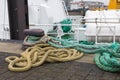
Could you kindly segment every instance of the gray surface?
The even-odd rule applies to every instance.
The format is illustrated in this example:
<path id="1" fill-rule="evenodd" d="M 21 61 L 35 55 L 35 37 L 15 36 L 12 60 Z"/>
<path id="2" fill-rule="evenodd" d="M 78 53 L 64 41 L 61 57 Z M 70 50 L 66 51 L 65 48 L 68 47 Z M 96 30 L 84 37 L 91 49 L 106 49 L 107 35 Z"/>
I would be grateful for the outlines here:
<path id="1" fill-rule="evenodd" d="M 100 70 L 99 68 L 95 66 L 95 64 L 86 63 L 82 62 L 76 62 L 76 61 L 61 63 L 46 63 L 41 66 L 34 68 L 33 68 L 28 71 L 24 72 L 12 72 L 7 69 L 8 63 L 7 63 L 4 61 L 5 57 L 12 55 L 16 55 L 17 54 L 3 53 L 1 51 L 0 56 L 0 80 L 120 80 L 120 73 L 111 73 Z"/>

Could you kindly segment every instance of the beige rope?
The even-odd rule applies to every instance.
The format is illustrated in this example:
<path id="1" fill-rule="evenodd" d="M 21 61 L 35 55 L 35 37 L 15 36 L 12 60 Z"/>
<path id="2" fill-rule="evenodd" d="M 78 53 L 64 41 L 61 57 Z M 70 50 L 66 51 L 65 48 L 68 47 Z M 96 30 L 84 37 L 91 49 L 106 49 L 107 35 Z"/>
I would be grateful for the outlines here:
<path id="1" fill-rule="evenodd" d="M 45 62 L 63 62 L 70 61 L 81 58 L 83 55 L 83 53 L 76 51 L 78 50 L 72 49 L 57 49 L 53 47 L 52 47 L 48 44 L 38 44 L 32 47 L 30 47 L 27 49 L 22 53 L 21 52 L 21 57 L 11 56 L 10 56 L 5 59 L 8 63 L 9 61 L 8 69 L 12 71 L 26 71 L 33 67 L 36 67 L 41 65 Z"/>

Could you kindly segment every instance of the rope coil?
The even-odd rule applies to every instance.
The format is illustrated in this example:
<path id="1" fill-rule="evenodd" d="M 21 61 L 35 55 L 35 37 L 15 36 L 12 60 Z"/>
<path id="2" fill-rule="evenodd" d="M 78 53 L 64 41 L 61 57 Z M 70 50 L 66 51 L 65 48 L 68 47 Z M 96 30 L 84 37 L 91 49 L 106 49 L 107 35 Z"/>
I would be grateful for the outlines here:
<path id="1" fill-rule="evenodd" d="M 89 45 L 81 44 L 69 41 L 70 40 L 62 40 L 55 38 L 51 38 L 54 40 L 59 42 L 60 43 L 62 44 L 57 44 L 53 42 L 49 41 L 48 43 L 55 47 L 60 48 L 73 48 L 81 52 L 89 54 L 96 54 L 96 55 L 94 59 L 95 62 L 98 67 L 103 70 L 111 72 L 120 72 L 120 44 L 116 43 L 114 43 L 110 45 Z"/>
<path id="2" fill-rule="evenodd" d="M 10 56 L 5 59 L 7 63 L 8 62 L 9 62 L 8 69 L 12 71 L 26 71 L 33 67 L 36 67 L 41 65 L 45 62 L 63 62 L 70 61 L 81 58 L 83 55 L 83 53 L 76 51 L 78 50 L 72 49 L 59 49 L 52 47 L 48 44 L 38 44 L 32 47 L 30 47 L 27 49 L 22 53 L 21 52 L 21 57 Z"/>
<path id="3" fill-rule="evenodd" d="M 45 62 L 64 62 L 73 60 L 81 58 L 83 55 L 83 53 L 91 54 L 92 53 L 96 54 L 95 58 L 94 56 L 94 60 L 96 64 L 100 69 L 111 72 L 120 72 L 120 44 L 116 43 L 114 43 L 110 45 L 88 45 L 77 43 L 73 41 L 67 40 L 62 40 L 55 38 L 50 38 L 45 40 L 50 44 L 36 44 L 35 46 L 27 48 L 22 54 L 21 52 L 21 57 L 11 56 L 10 56 L 5 59 L 9 64 L 8 66 L 9 70 L 14 71 L 26 71 L 33 67 L 39 66 L 43 64 Z M 62 44 L 59 44 L 60 43 Z M 54 47 L 51 47 L 52 46 Z M 55 47 L 57 48 L 54 48 Z M 72 48 L 74 49 L 71 49 Z"/>

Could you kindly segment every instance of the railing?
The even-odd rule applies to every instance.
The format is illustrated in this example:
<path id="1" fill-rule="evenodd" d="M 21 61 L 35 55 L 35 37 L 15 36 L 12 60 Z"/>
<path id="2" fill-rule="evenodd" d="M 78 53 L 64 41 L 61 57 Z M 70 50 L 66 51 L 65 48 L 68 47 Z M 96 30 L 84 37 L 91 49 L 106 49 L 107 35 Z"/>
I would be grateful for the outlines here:
<path id="1" fill-rule="evenodd" d="M 88 33 L 87 34 L 86 36 L 89 37 L 94 36 L 95 38 L 95 43 L 98 44 L 99 44 L 98 40 L 98 36 L 101 37 L 114 37 L 112 39 L 113 43 L 116 42 L 116 36 L 120 36 L 120 35 L 119 35 L 116 33 L 117 29 L 117 27 L 120 27 L 117 25 L 120 25 L 120 18 L 83 18 L 85 19 L 81 21 L 84 22 L 88 24 L 96 24 L 94 25 L 93 26 L 97 25 L 96 26 L 95 31 L 96 31 L 94 35 L 93 33 L 92 35 Z M 110 29 L 109 30 L 110 32 L 106 34 L 107 33 L 104 33 L 100 34 L 100 31 L 104 28 Z M 104 32 L 106 32 L 105 30 Z"/>
<path id="2" fill-rule="evenodd" d="M 69 16 L 66 5 L 64 1 L 62 0 L 63 7 L 65 10 L 67 16 Z"/>
<path id="3" fill-rule="evenodd" d="M 62 35 L 67 34 L 73 34 L 75 38 L 78 42 L 80 40 L 84 40 L 88 39 L 85 37 L 89 35 L 85 35 L 86 28 L 83 28 L 83 25 L 80 23 L 93 23 L 97 24 L 102 23 L 107 23 L 107 24 L 109 23 L 120 24 L 120 18 L 84 18 L 81 16 L 72 16 L 68 17 L 72 20 L 72 24 L 31 24 L 29 25 L 31 30 L 33 28 L 39 29 L 43 29 L 44 30 L 46 35 L 50 34 L 54 34 L 58 35 L 56 36 L 61 38 Z M 5 24 L 0 26 L 3 26 L 2 34 L 2 38 L 0 39 L 10 39 L 10 34 L 9 25 Z M 62 28 L 61 30 L 61 26 L 72 26 L 72 31 L 73 29 L 74 33 L 71 33 L 70 31 L 66 33 L 63 33 Z M 107 26 L 104 26 L 97 25 L 96 28 L 96 34 L 94 35 L 95 37 L 95 42 L 98 43 L 97 41 L 98 39 L 100 29 L 98 28 L 103 28 L 105 27 Z M 116 26 L 111 27 L 111 25 L 108 25 L 107 27 L 110 28 L 114 29 L 112 31 L 110 31 L 114 34 L 110 36 L 113 36 L 113 42 L 115 42 L 116 36 Z M 57 33 L 48 33 L 48 31 L 53 29 L 54 26 L 58 26 Z M 112 23 L 112 20 L 116 20 L 114 21 Z"/>
<path id="4" fill-rule="evenodd" d="M 29 25 L 33 27 L 31 28 L 41 28 L 46 31 L 44 32 L 47 34 L 57 34 L 59 38 L 60 36 L 60 39 L 62 35 L 67 34 L 74 34 L 75 38 L 75 39 L 79 41 L 80 40 L 86 40 L 88 35 L 85 35 L 86 28 L 83 28 L 83 25 L 80 23 L 84 23 L 82 22 L 87 23 L 93 23 L 97 24 L 102 23 L 110 23 L 112 22 L 110 21 L 104 21 L 107 20 L 118 20 L 111 23 L 120 24 L 118 23 L 120 23 L 120 19 L 118 18 L 84 18 L 81 16 L 70 16 L 71 21 L 72 19 L 73 24 L 33 24 Z M 96 34 L 94 35 L 95 37 L 95 42 L 98 43 L 98 37 L 100 30 L 100 28 L 105 28 L 106 27 L 110 29 L 112 33 L 111 37 L 112 35 L 113 37 L 113 42 L 115 42 L 116 38 L 116 26 L 113 26 L 112 28 L 115 30 L 111 30 L 111 27 L 112 26 L 106 25 L 108 26 L 104 26 L 96 25 Z M 74 33 L 68 33 L 70 32 L 66 33 L 63 33 L 63 31 L 61 31 L 61 26 L 72 26 L 72 31 L 73 29 Z M 52 29 L 53 27 L 54 26 L 58 26 L 58 30 L 57 33 L 47 33 L 49 29 Z M 106 36 L 105 34 L 104 36 Z M 74 24 L 75 23 L 77 24 Z"/>
<path id="5" fill-rule="evenodd" d="M 82 18 L 82 20 L 80 21 L 87 23 L 116 23 L 114 24 L 119 23 L 120 23 L 120 18 Z M 114 21 L 113 22 L 113 20 L 114 20 Z"/>
<path id="6" fill-rule="evenodd" d="M 48 30 L 53 29 L 53 26 L 72 26 L 72 30 L 76 32 L 77 31 L 78 32 L 77 28 L 82 28 L 82 25 L 80 24 L 81 16 L 70 16 L 70 18 L 72 20 L 72 24 L 30 24 L 29 26 L 30 26 L 30 29 L 32 29 L 32 28 L 37 28 L 37 29 L 41 28 L 41 29 L 45 30 L 46 35 Z M 1 24 L 1 30 L 0 30 L 0 34 L 2 34 L 0 35 L 0 40 L 7 40 L 10 39 L 10 29 L 9 29 L 9 25 L 8 24 Z M 58 34 L 58 33 L 49 33 L 49 34 Z M 75 36 L 78 36 L 79 34 L 75 33 Z M 71 33 L 68 32 L 68 33 L 64 33 L 64 34 L 71 34 Z M 60 33 L 59 33 L 60 34 Z M 72 34 L 73 34 L 73 33 Z"/>
<path id="7" fill-rule="evenodd" d="M 33 28 L 37 28 L 38 29 L 39 28 L 44 30 L 46 35 L 51 34 L 57 34 L 57 37 L 62 38 L 60 37 L 66 34 L 73 34 L 75 39 L 75 40 L 79 41 L 80 39 L 78 38 L 82 38 L 79 36 L 85 36 L 83 32 L 83 34 L 80 34 L 79 30 L 80 32 L 80 30 L 85 32 L 85 28 L 83 28 L 81 24 L 33 24 L 29 25 L 31 29 Z M 71 26 L 72 27 L 72 31 L 75 33 L 71 33 L 71 31 L 70 31 L 66 33 L 64 33 L 61 27 L 63 26 Z M 58 33 L 49 33 L 47 32 L 51 29 L 52 30 L 54 26 L 57 26 L 58 27 L 57 32 Z M 85 38 L 81 40 L 86 40 L 86 38 L 82 37 Z"/>

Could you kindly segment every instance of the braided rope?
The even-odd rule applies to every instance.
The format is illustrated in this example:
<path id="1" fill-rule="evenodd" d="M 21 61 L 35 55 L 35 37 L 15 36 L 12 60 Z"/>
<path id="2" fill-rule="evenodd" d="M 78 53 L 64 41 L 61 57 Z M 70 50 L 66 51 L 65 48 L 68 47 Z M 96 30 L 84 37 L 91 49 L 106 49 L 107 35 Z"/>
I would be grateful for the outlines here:
<path id="1" fill-rule="evenodd" d="M 96 64 L 100 69 L 111 72 L 120 72 L 120 44 L 116 43 L 114 43 L 110 45 L 90 45 L 80 44 L 74 41 L 66 40 L 62 40 L 55 38 L 48 38 L 46 37 L 40 40 L 50 43 L 48 44 L 38 44 L 34 46 L 27 49 L 22 54 L 21 52 L 21 57 L 11 56 L 10 56 L 5 59 L 8 63 L 9 62 L 8 68 L 12 71 L 24 71 L 28 70 L 33 67 L 35 67 L 41 65 L 45 62 L 62 62 L 69 61 L 81 58 L 83 55 L 83 53 L 87 53 L 89 54 L 93 53 L 97 55 L 94 58 L 94 60 Z M 59 44 L 60 43 L 62 44 Z M 52 46 L 54 47 L 51 47 Z M 55 47 L 57 48 L 54 48 Z M 74 49 L 71 49 L 72 48 Z"/>
<path id="2" fill-rule="evenodd" d="M 10 56 L 5 59 L 7 63 L 8 62 L 9 62 L 8 69 L 12 71 L 26 71 L 33 67 L 36 67 L 41 65 L 45 62 L 63 62 L 70 61 L 81 58 L 83 55 L 83 53 L 76 51 L 78 50 L 72 49 L 59 49 L 52 47 L 48 44 L 38 44 L 32 47 L 30 47 L 27 49 L 22 53 L 21 52 L 21 57 L 11 56 Z"/>
<path id="3" fill-rule="evenodd" d="M 95 62 L 98 67 L 103 70 L 111 72 L 120 72 L 120 44 L 116 43 L 114 43 L 110 45 L 88 45 L 76 43 L 73 41 L 66 40 L 62 40 L 55 38 L 52 37 L 53 40 L 56 40 L 53 42 L 49 41 L 48 43 L 53 46 L 59 48 L 73 48 L 81 52 L 89 54 L 96 54 L 95 58 L 94 59 Z M 58 42 L 59 43 L 54 43 L 54 42 Z M 62 44 L 59 44 L 60 43 Z"/>

